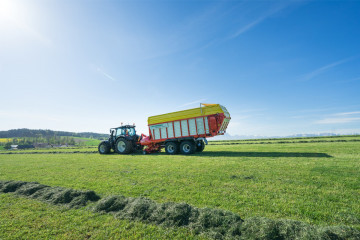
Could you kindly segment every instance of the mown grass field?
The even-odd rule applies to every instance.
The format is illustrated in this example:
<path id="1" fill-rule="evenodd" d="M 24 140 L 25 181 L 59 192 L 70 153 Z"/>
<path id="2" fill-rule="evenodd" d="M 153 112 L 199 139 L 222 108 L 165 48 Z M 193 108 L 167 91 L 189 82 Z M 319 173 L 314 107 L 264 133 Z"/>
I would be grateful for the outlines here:
<path id="1" fill-rule="evenodd" d="M 22 149 L 14 150 L 8 150 L 4 149 L 0 151 L 0 155 L 3 154 L 17 154 L 36 153 L 49 153 L 49 154 L 53 153 L 57 153 L 61 152 L 66 153 L 79 153 L 90 152 L 94 153 L 98 151 L 98 147 L 96 146 L 79 146 L 81 147 L 73 146 L 75 147 L 71 147 L 43 148 Z"/>
<path id="2" fill-rule="evenodd" d="M 76 143 L 81 145 L 84 146 L 97 146 L 101 141 L 97 139 L 83 138 L 78 137 L 74 137 L 74 139 Z"/>
<path id="3" fill-rule="evenodd" d="M 274 219 L 284 218 L 297 220 L 317 225 L 346 225 L 360 229 L 360 142 L 356 141 L 346 142 L 325 142 L 222 145 L 222 142 L 210 143 L 203 153 L 187 156 L 178 155 L 170 156 L 163 153 L 148 155 L 137 154 L 131 155 L 103 155 L 87 153 L 61 154 L 0 154 L 0 180 L 12 180 L 35 181 L 52 186 L 59 186 L 82 190 L 93 190 L 102 196 L 121 194 L 130 197 L 145 196 L 158 202 L 185 202 L 197 207 L 208 207 L 229 210 L 238 214 L 243 218 L 262 216 Z M 0 194 L 0 239 L 37 238 L 67 238 L 76 239 L 95 238 L 137 239 L 141 238 L 156 239 L 199 239 L 186 229 L 170 229 L 142 223 L 123 220 L 115 220 L 111 215 L 101 215 L 87 211 L 86 207 L 76 210 L 65 210 L 61 207 L 51 205 L 11 194 Z M 350 139 L 360 140 L 358 136 Z"/>
<path id="4" fill-rule="evenodd" d="M 358 135 L 345 135 L 343 136 L 331 136 L 313 137 L 309 137 L 287 138 L 281 138 L 259 139 L 253 139 L 239 140 L 235 140 L 211 141 L 212 144 L 225 144 L 223 143 L 232 144 L 264 144 L 285 143 L 306 143 L 327 142 L 356 142 L 360 141 L 360 136 Z"/>

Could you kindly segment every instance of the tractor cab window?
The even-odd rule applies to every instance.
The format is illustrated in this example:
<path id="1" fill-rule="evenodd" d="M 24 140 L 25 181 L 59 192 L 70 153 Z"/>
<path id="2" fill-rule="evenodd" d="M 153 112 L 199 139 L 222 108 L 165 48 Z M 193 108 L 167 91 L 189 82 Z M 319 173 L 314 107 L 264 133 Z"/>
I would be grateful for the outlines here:
<path id="1" fill-rule="evenodd" d="M 134 136 L 136 133 L 134 128 L 118 128 L 116 132 L 116 137 L 121 136 Z"/>
<path id="2" fill-rule="evenodd" d="M 127 135 L 132 136 L 134 136 L 136 133 L 134 128 L 127 128 L 126 131 L 127 131 Z"/>
<path id="3" fill-rule="evenodd" d="M 117 129 L 116 133 L 116 137 L 123 135 L 125 135 L 125 130 L 120 128 L 118 129 Z"/>

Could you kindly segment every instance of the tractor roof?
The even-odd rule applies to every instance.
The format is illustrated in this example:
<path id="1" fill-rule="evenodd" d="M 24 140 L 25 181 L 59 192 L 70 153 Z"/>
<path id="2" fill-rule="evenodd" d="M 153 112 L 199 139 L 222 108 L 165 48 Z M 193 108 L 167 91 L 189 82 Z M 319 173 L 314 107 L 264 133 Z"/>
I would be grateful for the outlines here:
<path id="1" fill-rule="evenodd" d="M 120 126 L 112 129 L 125 128 L 135 128 L 135 125 L 124 125 Z"/>

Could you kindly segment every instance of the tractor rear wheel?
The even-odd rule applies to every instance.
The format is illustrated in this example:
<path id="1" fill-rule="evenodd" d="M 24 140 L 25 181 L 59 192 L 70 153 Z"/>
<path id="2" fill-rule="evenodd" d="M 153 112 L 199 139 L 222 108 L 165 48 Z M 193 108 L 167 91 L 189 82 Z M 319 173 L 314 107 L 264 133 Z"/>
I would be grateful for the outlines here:
<path id="1" fill-rule="evenodd" d="M 180 145 L 180 150 L 181 154 L 187 155 L 189 154 L 193 154 L 195 152 L 196 148 L 195 142 L 191 141 L 182 141 Z"/>
<path id="2" fill-rule="evenodd" d="M 115 146 L 115 151 L 120 154 L 127 154 L 133 152 L 133 147 L 132 142 L 128 141 L 123 138 L 120 138 L 116 141 Z"/>
<path id="3" fill-rule="evenodd" d="M 197 141 L 196 144 L 196 152 L 202 152 L 204 150 L 205 146 L 204 141 L 200 140 L 202 141 Z"/>
<path id="4" fill-rule="evenodd" d="M 167 154 L 173 155 L 178 153 L 179 151 L 179 146 L 177 142 L 167 142 L 165 146 L 165 150 Z"/>
<path id="5" fill-rule="evenodd" d="M 108 154 L 110 153 L 110 149 L 111 149 L 110 145 L 108 141 L 103 141 L 99 144 L 98 149 L 99 153 L 102 154 Z"/>

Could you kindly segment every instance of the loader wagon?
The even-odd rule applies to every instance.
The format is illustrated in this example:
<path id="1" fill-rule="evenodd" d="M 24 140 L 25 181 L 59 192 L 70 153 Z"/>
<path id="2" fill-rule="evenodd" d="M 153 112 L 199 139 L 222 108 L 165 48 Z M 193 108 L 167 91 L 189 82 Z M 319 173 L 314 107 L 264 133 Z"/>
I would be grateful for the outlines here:
<path id="1" fill-rule="evenodd" d="M 149 136 L 145 136 L 141 139 L 140 144 L 145 147 L 144 152 L 145 153 L 159 152 L 163 147 L 168 154 L 176 154 L 180 152 L 182 154 L 190 154 L 203 151 L 207 142 L 206 138 L 224 134 L 231 118 L 229 113 L 225 107 L 219 104 L 200 104 L 199 108 L 185 110 L 159 115 L 148 117 Z"/>

